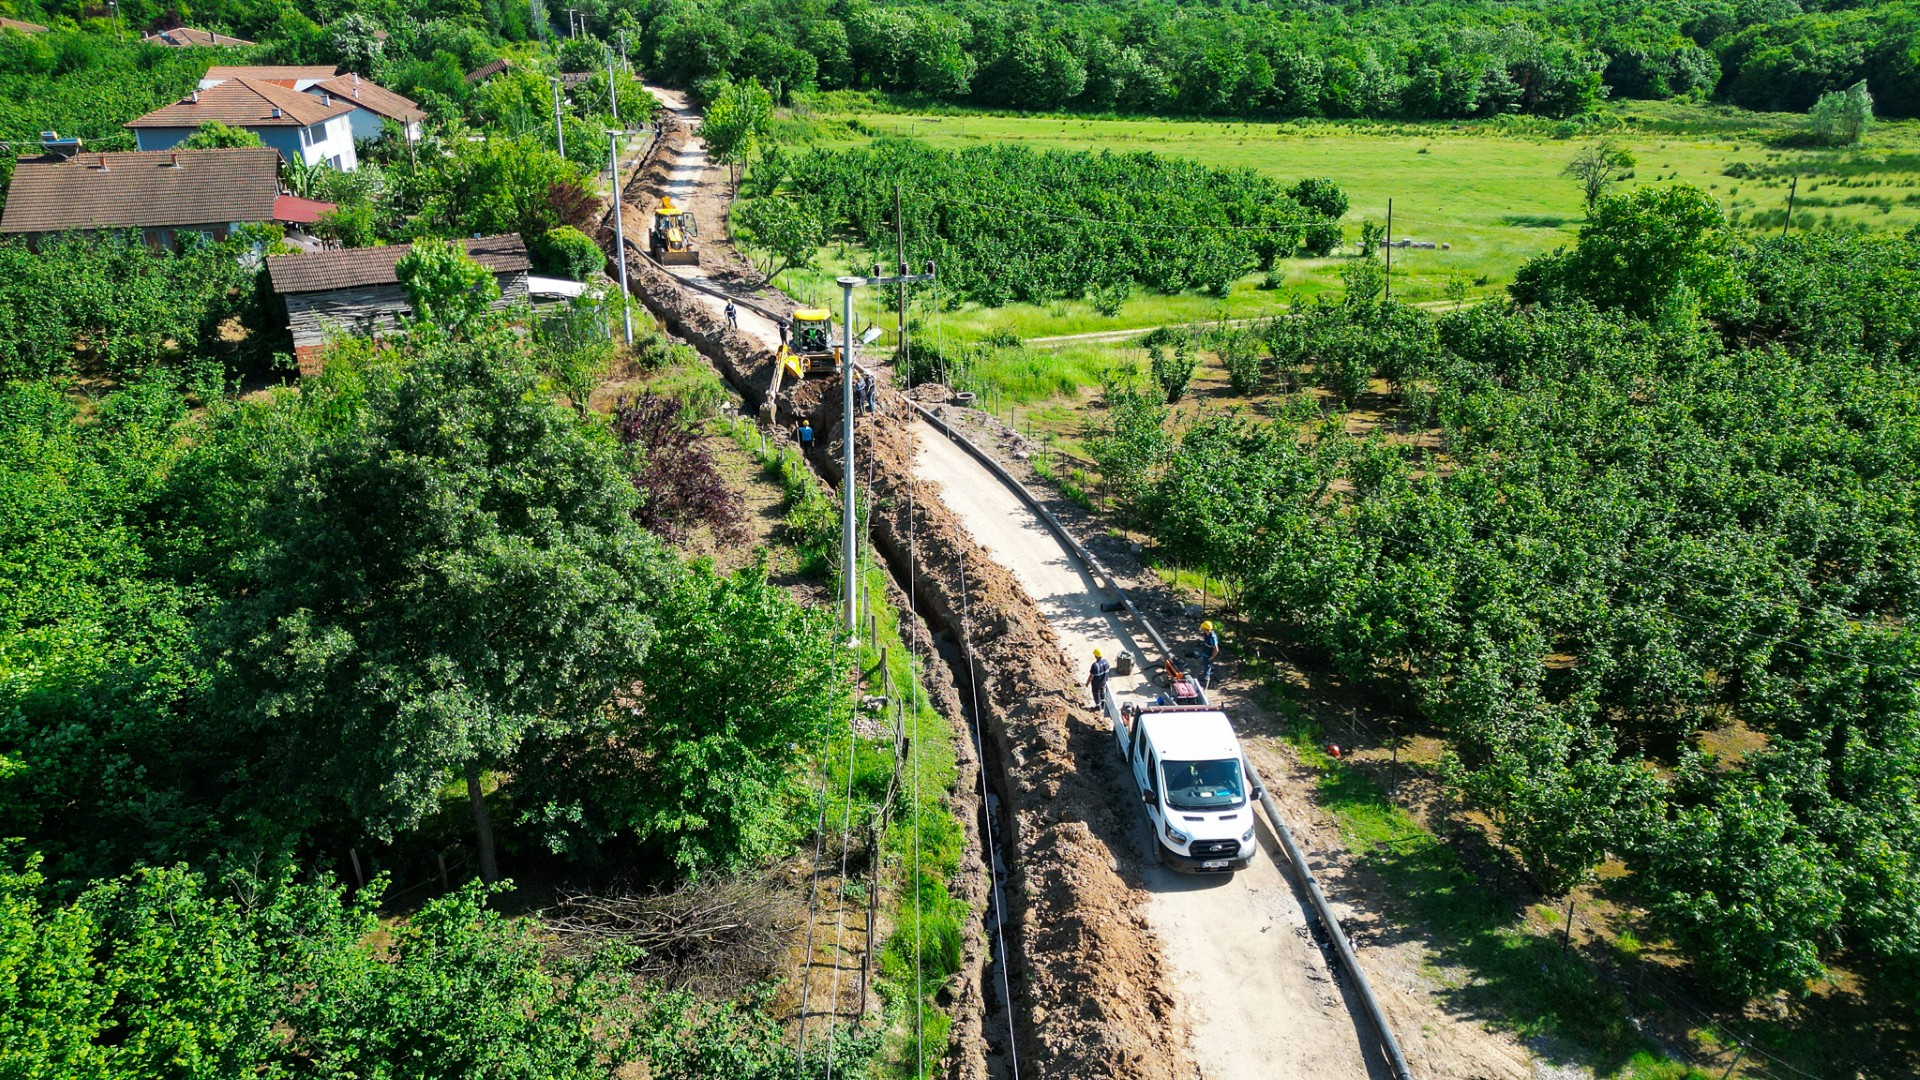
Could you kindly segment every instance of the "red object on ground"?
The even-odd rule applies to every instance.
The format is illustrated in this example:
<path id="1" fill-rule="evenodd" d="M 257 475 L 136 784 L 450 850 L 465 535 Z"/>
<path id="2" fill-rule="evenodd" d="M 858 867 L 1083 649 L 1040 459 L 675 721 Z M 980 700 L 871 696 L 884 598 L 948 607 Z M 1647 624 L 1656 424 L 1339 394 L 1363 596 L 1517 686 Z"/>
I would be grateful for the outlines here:
<path id="1" fill-rule="evenodd" d="M 1340 746 L 1334 743 L 1329 743 L 1327 749 L 1330 756 L 1336 759 L 1341 758 L 1342 754 Z"/>

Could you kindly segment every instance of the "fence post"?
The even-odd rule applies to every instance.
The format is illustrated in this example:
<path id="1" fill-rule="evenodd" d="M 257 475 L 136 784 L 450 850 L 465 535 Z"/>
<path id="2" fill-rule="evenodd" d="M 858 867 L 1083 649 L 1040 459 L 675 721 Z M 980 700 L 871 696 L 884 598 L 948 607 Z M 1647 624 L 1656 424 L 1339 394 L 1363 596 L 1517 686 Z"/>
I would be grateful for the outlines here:
<path id="1" fill-rule="evenodd" d="M 358 888 L 365 888 L 365 879 L 357 849 L 350 847 L 349 853 Z"/>
<path id="2" fill-rule="evenodd" d="M 440 881 L 444 892 L 450 891 L 450 884 L 448 871 L 443 851 L 436 853 Z"/>

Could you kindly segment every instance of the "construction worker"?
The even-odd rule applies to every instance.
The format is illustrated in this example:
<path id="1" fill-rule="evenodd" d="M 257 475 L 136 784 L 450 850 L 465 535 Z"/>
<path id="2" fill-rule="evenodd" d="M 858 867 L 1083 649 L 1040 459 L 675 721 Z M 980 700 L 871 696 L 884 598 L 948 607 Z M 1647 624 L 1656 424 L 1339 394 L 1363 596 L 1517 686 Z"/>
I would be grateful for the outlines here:
<path id="1" fill-rule="evenodd" d="M 797 436 L 803 453 L 811 452 L 814 442 L 814 432 L 809 422 L 803 419 L 799 424 L 797 430 Z"/>
<path id="2" fill-rule="evenodd" d="M 790 323 L 783 318 L 778 321 L 778 328 L 781 346 L 784 347 L 789 343 L 790 329 Z"/>
<path id="3" fill-rule="evenodd" d="M 1087 679 L 1082 682 L 1090 687 L 1092 699 L 1092 707 L 1097 711 L 1101 709 L 1102 701 L 1106 691 L 1107 682 L 1112 670 L 1108 661 L 1104 659 L 1101 650 L 1095 648 L 1093 652 L 1093 660 Z"/>
<path id="4" fill-rule="evenodd" d="M 728 299 L 724 310 L 726 321 L 730 329 L 738 329 L 737 309 L 732 301 Z"/>
<path id="5" fill-rule="evenodd" d="M 1220 644 L 1218 635 L 1211 621 L 1202 621 L 1201 628 L 1203 633 L 1202 642 L 1204 657 L 1203 685 L 1211 688 L 1211 679 L 1220 654 Z"/>

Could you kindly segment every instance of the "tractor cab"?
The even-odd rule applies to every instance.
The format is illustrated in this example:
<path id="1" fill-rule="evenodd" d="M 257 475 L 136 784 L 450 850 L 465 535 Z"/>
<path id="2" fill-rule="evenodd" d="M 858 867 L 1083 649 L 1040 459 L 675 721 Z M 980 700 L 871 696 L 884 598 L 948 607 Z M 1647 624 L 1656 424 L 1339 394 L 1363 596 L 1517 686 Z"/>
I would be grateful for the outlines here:
<path id="1" fill-rule="evenodd" d="M 697 225 L 692 211 L 685 211 L 676 205 L 669 195 L 662 200 L 655 214 L 649 242 L 651 255 L 663 265 L 699 265 L 699 255 L 691 241 L 697 234 Z"/>
<path id="2" fill-rule="evenodd" d="M 825 308 L 803 308 L 795 309 L 792 315 L 791 333 L 788 347 L 790 352 L 801 359 L 809 373 L 832 373 L 838 367 L 838 351 L 833 343 L 831 316 Z"/>

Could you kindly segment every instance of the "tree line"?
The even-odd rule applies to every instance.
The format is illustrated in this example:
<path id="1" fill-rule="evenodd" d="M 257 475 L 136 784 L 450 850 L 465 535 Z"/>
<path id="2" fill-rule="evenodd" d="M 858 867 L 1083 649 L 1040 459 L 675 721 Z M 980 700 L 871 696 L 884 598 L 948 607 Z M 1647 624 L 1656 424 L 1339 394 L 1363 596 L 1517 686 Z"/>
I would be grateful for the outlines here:
<path id="1" fill-rule="evenodd" d="M 1270 419 L 1217 412 L 1170 433 L 1160 387 L 1113 387 L 1092 447 L 1115 495 L 1175 559 L 1227 580 L 1245 608 L 1274 619 L 1312 655 L 1445 735 L 1451 749 L 1441 775 L 1494 821 L 1499 838 L 1545 894 L 1561 893 L 1616 856 L 1632 871 L 1631 889 L 1711 990 L 1735 998 L 1806 987 L 1835 957 L 1908 995 L 1920 988 L 1920 823 L 1911 794 L 1920 778 L 1920 558 L 1912 477 L 1920 466 L 1918 241 L 1810 236 L 1752 241 L 1731 234 L 1707 194 L 1683 186 L 1601 197 L 1576 246 L 1526 264 L 1512 300 L 1436 315 L 1381 300 L 1378 264 L 1355 259 L 1344 300 L 1312 303 L 1259 329 L 1222 331 L 1212 342 L 1240 391 L 1280 394 Z M 1355 436 L 1322 399 L 1382 407 L 1391 427 Z"/>
<path id="2" fill-rule="evenodd" d="M 1179 5 L 1150 0 L 1085 5 L 1048 0 L 822 4 L 797 0 L 583 0 L 591 24 L 601 33 L 632 31 L 647 69 L 680 86 L 723 74 L 791 92 L 809 87 L 871 89 L 934 101 L 1033 111 L 1061 109 L 1261 118 L 1305 116 L 1446 119 L 1522 114 L 1564 118 L 1578 115 L 1605 97 L 1651 99 L 1714 97 L 1751 108 L 1807 110 L 1818 96 L 1865 79 L 1889 116 L 1915 116 L 1920 79 L 1905 61 L 1919 25 L 1907 0 L 1859 5 L 1732 4 L 1719 0 L 1636 0 L 1599 6 L 1552 0 L 1511 3 L 1414 0 L 1382 5 L 1273 8 L 1226 3 Z"/>

